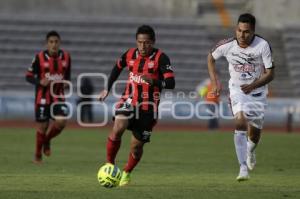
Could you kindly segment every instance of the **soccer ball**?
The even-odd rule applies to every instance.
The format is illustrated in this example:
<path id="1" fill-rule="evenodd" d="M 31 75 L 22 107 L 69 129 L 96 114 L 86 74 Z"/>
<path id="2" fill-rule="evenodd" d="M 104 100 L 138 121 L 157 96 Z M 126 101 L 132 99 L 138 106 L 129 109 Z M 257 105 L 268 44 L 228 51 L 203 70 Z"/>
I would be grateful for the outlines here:
<path id="1" fill-rule="evenodd" d="M 120 181 L 121 177 L 122 174 L 120 169 L 115 165 L 108 163 L 107 163 L 101 167 L 100 168 L 97 175 L 98 179 L 99 182 L 101 186 L 108 188 L 112 188 L 118 186 Z"/>

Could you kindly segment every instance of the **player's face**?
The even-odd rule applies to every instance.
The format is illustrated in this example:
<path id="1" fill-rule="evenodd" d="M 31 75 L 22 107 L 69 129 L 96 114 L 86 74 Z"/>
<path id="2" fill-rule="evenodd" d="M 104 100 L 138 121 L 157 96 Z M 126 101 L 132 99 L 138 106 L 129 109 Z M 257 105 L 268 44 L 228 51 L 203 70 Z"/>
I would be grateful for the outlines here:
<path id="1" fill-rule="evenodd" d="M 47 49 L 50 55 L 57 55 L 59 50 L 60 44 L 60 39 L 56 36 L 50 36 L 47 41 Z"/>
<path id="2" fill-rule="evenodd" d="M 244 48 L 250 45 L 251 42 L 254 35 L 254 31 L 249 23 L 245 23 L 239 22 L 236 28 L 236 36 L 240 46 L 243 48 Z"/>
<path id="3" fill-rule="evenodd" d="M 150 38 L 148 34 L 139 34 L 138 33 L 136 42 L 137 44 L 138 50 L 141 56 L 145 57 L 146 56 L 150 55 L 150 54 L 152 51 L 154 43 Z"/>

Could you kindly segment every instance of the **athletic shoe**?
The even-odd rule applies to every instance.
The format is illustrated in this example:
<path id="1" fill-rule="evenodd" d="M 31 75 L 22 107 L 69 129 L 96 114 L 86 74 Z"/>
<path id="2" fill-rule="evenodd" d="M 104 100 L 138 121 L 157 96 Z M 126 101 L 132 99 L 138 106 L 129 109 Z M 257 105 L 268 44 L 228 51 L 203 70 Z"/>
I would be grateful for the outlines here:
<path id="1" fill-rule="evenodd" d="M 130 174 L 129 172 L 123 171 L 122 174 L 121 179 L 119 185 L 120 186 L 125 186 L 129 184 L 131 179 Z"/>
<path id="2" fill-rule="evenodd" d="M 253 153 L 247 153 L 247 162 L 246 160 L 248 168 L 249 170 L 253 170 L 256 164 L 256 157 L 255 152 L 251 152 Z"/>
<path id="3" fill-rule="evenodd" d="M 245 181 L 249 179 L 250 177 L 248 173 L 248 169 L 246 165 L 242 165 L 240 166 L 240 170 L 239 174 L 236 179 L 238 181 Z"/>

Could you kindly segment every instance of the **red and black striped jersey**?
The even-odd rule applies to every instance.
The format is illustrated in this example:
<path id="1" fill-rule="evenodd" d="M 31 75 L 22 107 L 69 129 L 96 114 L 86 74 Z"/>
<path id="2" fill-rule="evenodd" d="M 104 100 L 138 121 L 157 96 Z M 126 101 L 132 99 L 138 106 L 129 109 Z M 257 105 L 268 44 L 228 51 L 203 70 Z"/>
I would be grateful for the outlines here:
<path id="1" fill-rule="evenodd" d="M 125 52 L 117 62 L 115 68 L 116 74 L 121 72 L 123 68 L 127 68 L 128 72 L 128 78 L 126 87 L 124 92 L 120 100 L 119 105 L 120 107 L 126 100 L 130 99 L 132 105 L 140 110 L 147 111 L 153 111 L 157 112 L 158 107 L 160 99 L 160 94 L 163 88 L 169 89 L 173 89 L 175 87 L 175 83 L 174 74 L 171 65 L 169 57 L 164 53 L 160 50 L 154 48 L 151 54 L 147 57 L 142 57 L 139 53 L 137 48 L 132 48 Z M 118 76 L 117 74 L 116 78 L 112 78 L 114 70 L 113 69 L 109 82 L 108 91 L 114 81 Z M 152 84 L 145 82 L 142 78 L 143 75 L 153 80 Z"/>
<path id="2" fill-rule="evenodd" d="M 63 50 L 59 50 L 57 57 L 51 57 L 47 51 L 42 51 L 37 54 L 33 60 L 31 65 L 28 69 L 26 75 L 26 80 L 31 83 L 36 85 L 35 104 L 50 104 L 54 102 L 66 100 L 62 97 L 64 94 L 64 83 L 57 83 L 53 84 L 53 92 L 51 95 L 51 89 L 50 85 L 46 87 L 40 86 L 40 80 L 46 78 L 53 82 L 64 80 L 70 80 L 71 62 L 71 58 L 69 53 Z"/>

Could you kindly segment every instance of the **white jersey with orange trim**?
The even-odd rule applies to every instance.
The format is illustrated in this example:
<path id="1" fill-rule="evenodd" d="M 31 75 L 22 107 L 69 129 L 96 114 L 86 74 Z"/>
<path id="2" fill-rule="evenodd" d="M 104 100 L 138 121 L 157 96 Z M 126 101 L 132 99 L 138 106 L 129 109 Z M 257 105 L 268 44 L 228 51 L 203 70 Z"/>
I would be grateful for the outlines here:
<path id="1" fill-rule="evenodd" d="M 211 51 L 212 57 L 216 60 L 224 56 L 227 60 L 229 64 L 229 74 L 230 72 L 229 88 L 230 90 L 241 91 L 240 86 L 244 84 L 249 84 L 261 77 L 265 70 L 273 67 L 272 53 L 269 45 L 267 41 L 260 37 L 255 35 L 251 44 L 246 48 L 242 48 L 238 45 L 238 41 L 234 38 L 223 40 L 217 44 L 217 46 Z M 267 96 L 267 85 L 255 89 L 250 93 L 253 94 L 262 92 Z"/>

